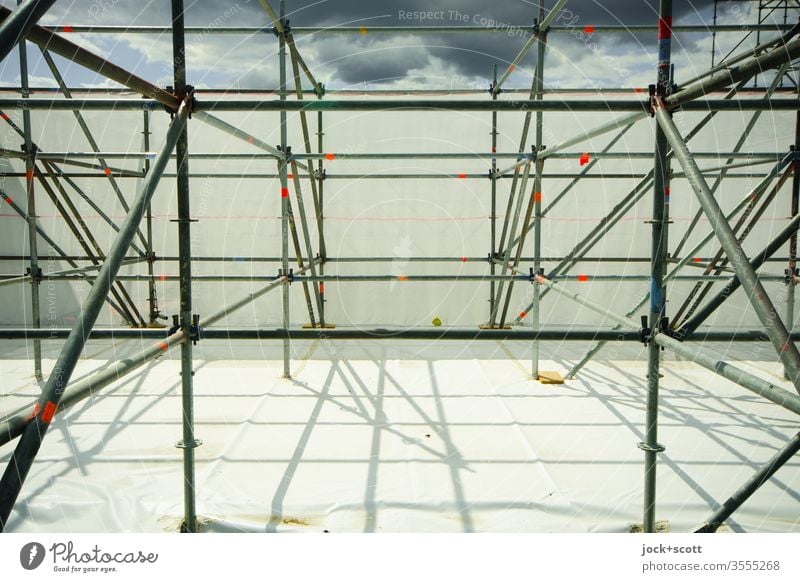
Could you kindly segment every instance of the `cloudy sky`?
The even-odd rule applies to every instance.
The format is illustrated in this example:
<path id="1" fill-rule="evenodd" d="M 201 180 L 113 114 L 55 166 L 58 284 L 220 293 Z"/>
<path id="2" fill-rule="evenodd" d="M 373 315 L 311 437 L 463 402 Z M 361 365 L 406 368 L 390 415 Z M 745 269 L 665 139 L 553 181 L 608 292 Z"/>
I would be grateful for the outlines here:
<path id="1" fill-rule="evenodd" d="M 485 88 L 488 83 L 494 63 L 502 73 L 523 45 L 540 7 L 534 0 L 503 0 L 495 3 L 482 0 L 383 0 L 369 3 L 355 0 L 288 0 L 286 8 L 293 26 L 364 26 L 361 34 L 330 34 L 297 36 L 297 45 L 316 76 L 330 88 L 404 89 L 409 88 Z M 656 49 L 655 33 L 584 33 L 584 27 L 605 24 L 655 24 L 658 0 L 570 0 L 554 24 L 575 26 L 575 32 L 550 35 L 545 82 L 550 87 L 643 86 L 653 81 Z M 274 88 L 278 83 L 276 40 L 270 33 L 250 35 L 193 34 L 187 38 L 190 82 L 200 87 Z M 169 35 L 117 34 L 71 34 L 76 42 L 160 85 L 171 84 L 171 45 Z M 60 0 L 42 22 L 47 24 L 166 25 L 171 21 L 168 0 L 146 3 L 130 0 Z M 211 29 L 223 26 L 271 26 L 258 0 L 190 0 L 186 2 L 186 24 Z M 703 71 L 711 64 L 711 34 L 683 34 L 677 34 L 673 45 L 678 81 Z M 384 35 L 368 32 L 373 25 L 466 25 L 499 28 L 501 32 L 473 34 Z M 675 0 L 674 23 L 711 24 L 714 0 Z M 756 3 L 720 3 L 719 23 L 753 23 Z M 72 86 L 98 86 L 107 82 L 60 59 L 64 74 Z M 532 50 L 509 81 L 508 87 L 529 87 L 536 54 Z M 35 49 L 30 50 L 32 86 L 45 86 L 53 84 Z M 6 85 L 19 83 L 18 61 L 13 55 L 0 65 L 0 82 Z M 721 34 L 717 37 L 718 55 L 742 38 L 742 32 Z M 15 0 L 1 0 L 4 6 L 14 7 Z M 556 0 L 547 0 L 545 8 L 552 6 Z M 278 0 L 269 0 L 277 11 Z"/>

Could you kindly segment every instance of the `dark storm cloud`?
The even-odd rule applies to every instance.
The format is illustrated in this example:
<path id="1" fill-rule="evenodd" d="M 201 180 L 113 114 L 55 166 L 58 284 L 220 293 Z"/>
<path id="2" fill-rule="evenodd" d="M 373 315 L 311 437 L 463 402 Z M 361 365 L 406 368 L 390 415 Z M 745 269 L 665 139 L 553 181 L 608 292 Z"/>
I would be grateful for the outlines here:
<path id="1" fill-rule="evenodd" d="M 449 25 L 482 26 L 500 29 L 499 34 L 429 35 L 416 37 L 421 43 L 426 44 L 431 55 L 442 59 L 454 67 L 458 73 L 466 77 L 489 77 L 492 66 L 496 63 L 501 70 L 514 58 L 528 36 L 530 28 L 539 11 L 539 2 L 525 0 L 507 0 L 491 3 L 484 0 L 440 0 L 433 2 L 422 0 L 387 0 L 371 3 L 355 0 L 339 0 L 319 4 L 298 6 L 292 16 L 295 25 L 332 26 L 357 23 L 367 26 L 384 25 Z M 658 0 L 574 0 L 568 3 L 554 24 L 577 26 L 579 30 L 585 25 L 620 24 L 656 24 L 658 11 Z M 366 81 L 388 77 L 377 72 L 373 63 L 357 57 L 350 62 L 342 59 L 336 71 L 349 82 Z M 609 34 L 601 41 L 637 50 L 654 34 Z M 674 1 L 674 20 L 697 13 L 714 4 L 712 0 Z M 531 66 L 536 53 L 532 51 L 522 66 Z M 545 1 L 545 12 L 555 4 L 555 0 Z M 397 59 L 404 58 L 407 54 L 398 50 Z"/>
<path id="2" fill-rule="evenodd" d="M 387 36 L 368 35 L 355 38 L 326 35 L 316 38 L 298 37 L 298 46 L 308 46 L 325 68 L 320 74 L 332 73 L 331 83 L 348 84 L 398 78 L 429 63 L 431 58 L 439 58 L 465 77 L 488 78 L 494 63 L 502 70 L 514 57 L 524 42 L 538 12 L 538 3 L 530 0 L 502 0 L 494 3 L 478 0 L 385 0 L 374 2 L 359 0 L 296 1 L 288 0 L 287 11 L 292 26 L 415 25 L 461 25 L 499 27 L 503 32 L 495 34 L 448 34 L 415 36 L 410 44 L 407 36 L 396 41 L 403 45 L 392 52 L 386 52 Z M 72 2 L 57 2 L 46 22 L 68 22 L 72 24 L 163 25 L 170 22 L 169 2 L 162 0 L 144 3 L 121 0 L 76 0 Z M 607 24 L 655 24 L 657 17 L 658 0 L 571 0 L 555 24 L 571 23 L 578 27 Z M 226 26 L 271 26 L 258 0 L 186 0 L 186 25 L 207 27 Z M 614 45 L 617 50 L 640 50 L 642 41 L 653 48 L 652 35 L 605 35 L 600 41 Z M 713 4 L 713 0 L 674 1 L 674 20 L 698 13 Z M 531 51 L 523 67 L 531 66 L 535 51 Z M 269 0 L 274 9 L 278 10 L 278 0 Z M 555 5 L 555 0 L 547 0 L 546 9 Z M 2 4 L 9 5 L 14 3 L 4 0 Z"/>

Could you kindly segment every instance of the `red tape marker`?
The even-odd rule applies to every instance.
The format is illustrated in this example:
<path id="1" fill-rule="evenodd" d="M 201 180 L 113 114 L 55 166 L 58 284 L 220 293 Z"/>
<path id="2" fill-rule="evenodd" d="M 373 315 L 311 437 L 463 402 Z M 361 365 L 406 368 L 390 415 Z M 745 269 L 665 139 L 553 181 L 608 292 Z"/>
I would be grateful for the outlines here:
<path id="1" fill-rule="evenodd" d="M 460 173 L 459 175 L 458 173 L 458 178 L 461 179 L 465 179 L 467 176 L 468 175 L 464 173 Z"/>
<path id="2" fill-rule="evenodd" d="M 8 198 L 6 195 L 5 200 L 9 205 L 12 205 L 13 200 L 9 197 Z"/>
<path id="3" fill-rule="evenodd" d="M 521 311 L 523 312 L 520 312 L 519 317 L 521 319 L 525 318 L 527 314 L 525 311 Z"/>
<path id="4" fill-rule="evenodd" d="M 590 157 L 589 153 L 582 153 L 579 159 L 579 162 L 580 166 L 583 166 L 590 162 Z"/>
<path id="5" fill-rule="evenodd" d="M 671 16 L 666 18 L 660 18 L 658 24 L 658 40 L 671 38 L 671 30 L 672 20 Z"/>
<path id="6" fill-rule="evenodd" d="M 9 120 L 9 116 L 7 114 L 3 113 L 1 115 L 0 113 L 0 117 L 2 117 L 2 119 L 7 121 Z"/>
<path id="7" fill-rule="evenodd" d="M 586 275 L 578 275 L 577 280 L 580 282 L 587 282 L 588 280 L 588 276 Z"/>
<path id="8" fill-rule="evenodd" d="M 46 404 L 42 413 L 41 420 L 45 423 L 49 424 L 52 420 L 55 414 L 57 405 L 49 400 Z"/>
<path id="9" fill-rule="evenodd" d="M 107 176 L 110 176 L 112 172 L 110 168 L 106 168 L 105 167 L 104 172 Z"/>
<path id="10" fill-rule="evenodd" d="M 534 195 L 534 201 L 537 202 L 541 202 L 542 200 L 542 193 L 540 192 L 536 192 Z"/>
<path id="11" fill-rule="evenodd" d="M 466 257 L 461 257 L 461 261 L 464 262 L 468 262 L 468 258 Z"/>
<path id="12" fill-rule="evenodd" d="M 68 25 L 63 27 L 62 30 L 65 33 L 71 33 L 74 31 L 73 27 Z"/>
<path id="13" fill-rule="evenodd" d="M 595 29 L 596 28 L 592 25 L 586 25 L 583 30 L 585 34 L 590 34 L 594 33 Z"/>
<path id="14" fill-rule="evenodd" d="M 325 290 L 325 287 L 324 282 L 320 282 L 319 286 L 319 290 L 320 294 L 324 294 Z"/>
<path id="15" fill-rule="evenodd" d="M 168 344 L 165 342 L 161 342 L 159 345 L 162 351 L 166 351 L 168 348 Z"/>
<path id="16" fill-rule="evenodd" d="M 336 156 L 332 153 L 326 153 L 324 156 L 326 160 L 334 160 Z"/>
<path id="17" fill-rule="evenodd" d="M 701 257 L 695 257 L 694 256 L 693 261 L 697 263 L 703 262 L 702 261 Z"/>
<path id="18" fill-rule="evenodd" d="M 288 198 L 289 194 L 289 192 L 288 188 L 282 188 L 281 191 L 281 197 L 284 198 Z"/>

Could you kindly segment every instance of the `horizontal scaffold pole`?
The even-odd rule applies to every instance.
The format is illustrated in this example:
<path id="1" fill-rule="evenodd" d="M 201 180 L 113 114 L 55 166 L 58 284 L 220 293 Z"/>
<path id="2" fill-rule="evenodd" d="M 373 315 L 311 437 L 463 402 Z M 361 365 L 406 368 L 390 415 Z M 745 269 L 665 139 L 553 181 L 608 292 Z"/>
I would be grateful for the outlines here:
<path id="1" fill-rule="evenodd" d="M 302 26 L 292 27 L 292 34 L 297 36 L 306 35 L 346 35 L 361 36 L 365 34 L 405 35 L 450 34 L 513 35 L 524 36 L 533 32 L 530 24 L 499 23 L 477 14 L 473 18 L 478 21 L 475 25 L 393 26 L 336 26 L 324 27 Z M 73 25 L 63 24 L 45 27 L 50 31 L 58 33 L 86 33 L 120 35 L 125 34 L 170 34 L 172 30 L 169 26 L 87 25 Z M 764 23 L 756 24 L 676 25 L 671 26 L 672 32 L 704 33 L 721 32 L 775 32 L 789 30 L 791 25 Z M 184 33 L 188 35 L 272 35 L 272 28 L 248 26 L 187 26 Z M 656 32 L 657 25 L 593 25 L 594 33 L 606 33 Z M 568 25 L 554 25 L 549 28 L 548 34 L 575 34 L 583 31 L 582 27 Z"/>
<path id="2" fill-rule="evenodd" d="M 590 341 L 595 340 L 637 342 L 642 341 L 641 332 L 634 330 L 582 329 L 578 328 L 564 329 L 519 330 L 503 329 L 439 328 L 396 328 L 350 329 L 343 328 L 319 330 L 312 329 L 254 328 L 225 328 L 201 327 L 199 334 L 202 339 L 215 340 L 239 339 L 244 340 L 270 340 L 288 337 L 300 340 L 330 339 L 335 340 L 363 339 L 432 340 L 438 339 L 447 340 L 527 341 L 531 340 L 554 341 Z M 768 336 L 761 330 L 740 330 L 736 331 L 711 331 L 693 334 L 686 342 L 768 342 Z M 161 339 L 169 336 L 167 331 L 157 329 L 101 328 L 92 330 L 88 335 L 88 340 L 116 339 Z M 66 328 L 43 329 L 5 328 L 0 330 L 0 340 L 40 339 L 45 340 L 61 340 L 67 337 L 70 330 Z M 800 331 L 792 333 L 793 339 L 800 339 Z"/>
<path id="3" fill-rule="evenodd" d="M 196 111 L 262 112 L 277 111 L 349 112 L 354 111 L 395 111 L 399 112 L 424 111 L 436 112 L 447 111 L 482 111 L 521 112 L 532 111 L 555 112 L 649 112 L 648 101 L 627 99 L 615 100 L 492 100 L 486 101 L 459 99 L 453 100 L 410 99 L 406 100 L 327 100 L 311 101 L 239 99 L 204 99 L 197 102 Z M 0 101 L 0 109 L 15 110 L 81 110 L 130 111 L 153 110 L 161 108 L 161 104 L 155 100 L 117 99 L 61 99 L 33 98 L 25 100 L 3 97 Z M 681 105 L 684 111 L 795 111 L 800 103 L 796 98 L 745 98 L 736 100 L 710 99 L 692 101 Z"/>

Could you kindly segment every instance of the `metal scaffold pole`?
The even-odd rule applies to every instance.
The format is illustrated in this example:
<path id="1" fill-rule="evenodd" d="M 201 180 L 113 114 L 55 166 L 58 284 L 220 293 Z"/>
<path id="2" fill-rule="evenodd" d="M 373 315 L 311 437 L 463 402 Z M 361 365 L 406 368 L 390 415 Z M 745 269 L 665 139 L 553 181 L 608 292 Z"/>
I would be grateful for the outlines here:
<path id="1" fill-rule="evenodd" d="M 490 264 L 490 275 L 494 276 L 496 273 L 496 265 L 495 258 L 497 251 L 497 180 L 496 176 L 497 170 L 497 156 L 493 155 L 491 159 L 490 176 L 491 176 L 490 227 L 490 257 L 493 259 Z M 497 153 L 498 131 L 498 111 L 492 111 L 491 149 L 492 155 Z M 496 297 L 496 284 L 494 280 L 490 280 L 489 309 L 488 316 L 489 320 L 494 312 Z M 493 90 L 497 83 L 497 64 L 493 65 L 492 81 L 490 92 L 492 100 L 497 100 L 498 94 Z"/>
<path id="2" fill-rule="evenodd" d="M 796 228 L 789 241 L 789 257 L 786 281 L 786 325 L 790 333 L 794 329 L 795 309 L 796 281 L 795 277 L 798 273 L 797 266 L 797 232 Z M 796 114 L 795 133 L 795 140 L 793 146 L 795 158 L 792 163 L 792 180 L 790 206 L 790 216 L 796 216 L 800 210 L 800 159 L 796 156 L 800 155 L 800 111 Z M 785 370 L 784 375 L 788 378 Z"/>
<path id="3" fill-rule="evenodd" d="M 321 276 L 325 276 L 325 267 L 327 260 L 327 251 L 324 245 L 324 186 L 323 149 L 324 145 L 323 114 L 320 110 L 317 115 L 317 140 L 318 152 L 320 155 L 318 162 L 316 179 L 317 181 L 318 200 L 319 204 L 317 220 L 319 233 L 319 256 L 321 260 L 319 262 L 319 271 Z M 326 328 L 326 320 L 325 297 L 326 289 L 324 283 L 321 283 L 319 287 L 320 303 L 319 317 L 320 321 L 320 327 Z M 313 175 L 313 162 L 309 162 L 309 167 Z M 317 98 L 322 99 L 321 94 Z"/>
<path id="4" fill-rule="evenodd" d="M 147 206 L 145 221 L 146 227 L 146 247 L 145 245 L 148 275 L 148 324 L 151 326 L 159 326 L 159 321 L 162 317 L 158 305 L 158 298 L 154 272 L 155 254 L 153 250 L 153 228 L 152 205 Z M 143 148 L 145 152 L 149 152 L 150 148 L 150 112 L 146 110 L 143 113 Z M 149 173 L 151 162 L 149 157 L 145 157 L 143 163 L 143 172 L 145 176 Z"/>
<path id="5" fill-rule="evenodd" d="M 281 240 L 282 276 L 289 275 L 289 202 L 287 156 L 288 140 L 287 115 L 286 111 L 280 111 L 280 120 L 281 151 L 284 156 L 279 162 L 279 170 L 281 193 Z M 285 0 L 280 0 L 280 5 L 279 56 L 280 98 L 282 102 L 287 100 L 286 35 L 284 28 L 285 23 Z M 289 283 L 288 278 L 282 287 L 282 323 L 284 330 L 288 331 L 290 324 Z M 283 340 L 283 375 L 286 379 L 291 377 L 290 364 L 290 340 L 288 334 Z"/>
<path id="6" fill-rule="evenodd" d="M 651 329 L 659 328 L 664 320 L 666 303 L 664 278 L 667 256 L 669 208 L 669 185 L 670 173 L 669 146 L 664 132 L 657 125 L 655 139 L 651 260 L 650 305 L 648 319 Z M 638 445 L 645 453 L 643 532 L 655 533 L 657 454 L 665 449 L 658 441 L 658 410 L 661 348 L 651 339 L 648 344 L 647 398 L 646 407 L 645 440 Z M 658 56 L 656 94 L 664 96 L 669 94 L 671 87 L 670 71 L 671 51 L 672 0 L 661 0 L 659 5 Z"/>
<path id="7" fill-rule="evenodd" d="M 190 196 L 188 155 L 188 128 L 183 124 L 176 144 L 178 224 L 180 311 L 178 325 L 187 340 L 181 343 L 181 368 L 182 438 L 176 445 L 183 451 L 184 518 L 181 531 L 191 533 L 197 532 L 195 488 L 195 448 L 201 444 L 194 434 L 193 369 L 193 344 L 198 338 L 198 321 L 192 312 L 191 228 Z M 184 0 L 171 0 L 172 9 L 174 89 L 179 98 L 191 104 L 193 88 L 186 85 L 186 55 L 184 29 Z"/>
<path id="8" fill-rule="evenodd" d="M 534 261 L 533 270 L 537 274 L 541 267 L 541 246 L 542 234 L 541 230 L 542 196 L 542 177 L 544 160 L 537 157 L 535 163 L 533 208 L 534 212 L 534 247 L 533 251 Z M 537 37 L 537 63 L 535 71 L 535 100 L 541 100 L 543 96 L 543 83 L 545 59 L 545 53 L 547 45 L 547 30 L 545 28 Z M 533 295 L 531 315 L 531 327 L 535 332 L 540 326 L 540 289 L 539 285 L 533 285 Z M 542 111 L 537 111 L 535 119 L 535 144 L 537 156 L 543 152 L 543 115 Z M 539 342 L 532 341 L 531 372 L 533 380 L 539 379 Z M 523 224 L 523 229 L 519 244 L 515 266 L 519 264 L 527 225 L 530 217 L 527 217 Z M 539 7 L 539 23 L 544 19 L 544 2 Z M 509 283 L 508 297 L 510 301 L 513 282 Z M 557 7 L 562 7 L 564 3 L 559 3 Z"/>
<path id="9" fill-rule="evenodd" d="M 37 222 L 34 171 L 36 160 L 37 149 L 34 145 L 31 136 L 31 119 L 29 111 L 23 110 L 23 124 L 26 177 L 25 181 L 26 189 L 28 233 L 30 257 L 31 321 L 33 327 L 37 330 L 41 326 L 40 303 L 40 292 L 41 270 L 38 263 Z M 23 39 L 19 45 L 21 95 L 24 100 L 29 98 L 27 45 Z M 43 380 L 41 344 L 39 340 L 33 340 L 34 362 L 34 376 L 38 381 Z M 17 3 L 22 5 L 22 0 Z"/>

